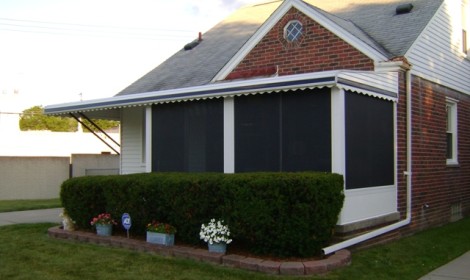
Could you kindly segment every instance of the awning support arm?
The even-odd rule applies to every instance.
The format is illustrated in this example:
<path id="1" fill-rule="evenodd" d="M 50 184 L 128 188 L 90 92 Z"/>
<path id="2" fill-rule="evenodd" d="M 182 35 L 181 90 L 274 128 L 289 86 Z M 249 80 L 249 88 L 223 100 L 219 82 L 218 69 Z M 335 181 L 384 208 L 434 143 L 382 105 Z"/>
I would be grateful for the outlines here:
<path id="1" fill-rule="evenodd" d="M 99 139 L 111 149 L 118 155 L 120 155 L 121 154 L 104 139 L 99 135 L 97 134 L 81 120 L 78 117 L 71 113 L 69 113 L 70 116 L 76 120 L 83 126 L 96 136 Z M 105 133 L 103 133 L 107 136 L 115 143 L 118 145 L 116 142 Z M 101 131 L 102 131 L 99 127 L 98 129 Z M 87 120 L 89 119 L 85 117 Z M 96 124 L 95 125 L 96 127 Z"/>
<path id="2" fill-rule="evenodd" d="M 120 147 L 120 144 L 116 141 L 100 127 L 94 122 L 85 115 L 84 114 L 80 112 L 80 116 L 84 118 L 89 122 L 102 133 L 112 141 L 119 147 Z"/>

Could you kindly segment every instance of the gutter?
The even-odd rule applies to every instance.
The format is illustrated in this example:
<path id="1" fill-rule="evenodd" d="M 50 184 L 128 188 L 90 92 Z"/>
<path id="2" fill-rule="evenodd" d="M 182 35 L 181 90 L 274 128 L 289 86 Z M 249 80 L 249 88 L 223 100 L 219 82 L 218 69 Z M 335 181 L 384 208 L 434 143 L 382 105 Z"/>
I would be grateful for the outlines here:
<path id="1" fill-rule="evenodd" d="M 398 222 L 353 238 L 327 247 L 322 249 L 324 255 L 328 255 L 340 250 L 363 242 L 403 227 L 411 223 L 412 189 L 412 114 L 411 81 L 411 74 L 410 67 L 406 61 L 399 62 L 401 70 L 406 70 L 406 98 L 407 106 L 406 111 L 407 117 L 406 121 L 407 127 L 407 164 L 406 171 L 402 174 L 407 177 L 406 183 L 407 195 L 407 199 L 406 218 Z M 383 67 L 388 67 L 392 64 L 397 65 L 396 61 L 391 63 L 384 63 Z"/>

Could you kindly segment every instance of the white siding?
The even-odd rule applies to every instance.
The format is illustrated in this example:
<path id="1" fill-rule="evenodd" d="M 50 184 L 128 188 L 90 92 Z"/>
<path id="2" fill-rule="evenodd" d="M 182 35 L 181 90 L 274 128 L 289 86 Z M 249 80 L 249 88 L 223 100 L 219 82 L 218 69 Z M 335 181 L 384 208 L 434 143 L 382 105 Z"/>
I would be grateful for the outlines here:
<path id="1" fill-rule="evenodd" d="M 342 78 L 361 84 L 365 85 L 369 85 L 389 92 L 398 93 L 398 73 L 394 72 L 380 73 L 369 72 L 355 71 L 343 71 L 338 74 L 338 78 Z"/>
<path id="2" fill-rule="evenodd" d="M 143 124 L 145 107 L 137 107 L 133 108 L 126 108 L 122 109 L 121 128 L 121 174 L 140 173 L 146 172 L 145 158 L 143 155 Z"/>
<path id="3" fill-rule="evenodd" d="M 461 1 L 453 0 L 447 0 L 439 10 L 421 35 L 406 54 L 407 58 L 411 64 L 413 74 L 446 86 L 466 94 L 470 94 L 470 61 L 462 51 L 462 22 Z"/>

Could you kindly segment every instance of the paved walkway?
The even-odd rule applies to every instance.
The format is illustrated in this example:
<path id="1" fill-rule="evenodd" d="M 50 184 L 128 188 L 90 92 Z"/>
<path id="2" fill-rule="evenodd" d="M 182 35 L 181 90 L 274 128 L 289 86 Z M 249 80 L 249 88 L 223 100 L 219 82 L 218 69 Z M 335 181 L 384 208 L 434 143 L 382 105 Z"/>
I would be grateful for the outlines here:
<path id="1" fill-rule="evenodd" d="M 55 208 L 52 209 L 24 211 L 0 213 L 0 226 L 25 223 L 40 223 L 44 222 L 61 223 L 60 213 L 62 212 L 62 208 Z M 460 257 L 420 278 L 419 280 L 470 280 L 470 251 Z"/>
<path id="2" fill-rule="evenodd" d="M 470 252 L 467 253 L 445 265 L 433 271 L 424 277 L 420 278 L 420 280 L 445 280 L 449 279 L 458 280 L 470 280 Z"/>
<path id="3" fill-rule="evenodd" d="M 0 226 L 16 224 L 29 223 L 41 223 L 46 222 L 57 223 L 61 223 L 62 220 L 60 216 L 59 216 L 62 211 L 62 208 L 53 208 L 55 209 L 36 210 L 24 211 L 10 212 L 0 213 Z"/>

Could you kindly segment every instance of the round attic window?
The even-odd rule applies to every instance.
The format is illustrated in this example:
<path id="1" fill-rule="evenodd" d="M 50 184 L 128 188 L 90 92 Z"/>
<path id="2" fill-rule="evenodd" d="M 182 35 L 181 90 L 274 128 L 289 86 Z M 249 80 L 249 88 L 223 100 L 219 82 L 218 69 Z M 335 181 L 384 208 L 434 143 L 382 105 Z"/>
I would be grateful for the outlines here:
<path id="1" fill-rule="evenodd" d="M 284 37 L 287 41 L 292 42 L 299 40 L 302 35 L 303 29 L 301 22 L 297 20 L 293 20 L 288 22 L 284 29 Z"/>

